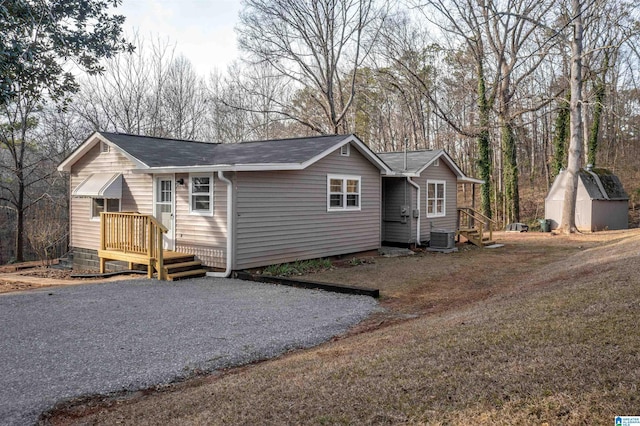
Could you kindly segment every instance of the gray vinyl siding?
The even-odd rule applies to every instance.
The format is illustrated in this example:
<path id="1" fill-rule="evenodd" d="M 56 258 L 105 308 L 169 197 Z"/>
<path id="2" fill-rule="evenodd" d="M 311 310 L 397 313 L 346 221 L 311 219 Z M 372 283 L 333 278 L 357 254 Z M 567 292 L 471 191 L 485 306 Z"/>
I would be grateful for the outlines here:
<path id="1" fill-rule="evenodd" d="M 217 268 L 224 268 L 226 260 L 226 184 L 218 180 L 214 173 L 214 216 L 198 216 L 189 214 L 189 174 L 177 174 L 175 179 L 184 178 L 185 185 L 176 185 L 175 220 L 176 251 L 194 254 L 207 266 Z M 121 205 L 121 211 L 128 211 L 146 214 L 153 214 L 153 175 L 148 174 L 132 173 L 135 165 L 113 147 L 109 153 L 100 153 L 99 143 L 73 165 L 70 177 L 70 187 L 72 191 L 91 174 L 104 172 L 123 173 L 123 183 Z M 71 232 L 70 246 L 95 250 L 99 249 L 100 233 L 99 221 L 90 219 L 91 198 L 78 198 L 72 197 L 70 201 Z"/>
<path id="2" fill-rule="evenodd" d="M 457 229 L 457 178 L 453 171 L 441 160 L 438 166 L 433 165 L 424 170 L 419 177 L 412 180 L 420 186 L 421 229 L 420 237 L 423 244 L 430 240 L 430 233 L 432 229 L 454 231 Z M 445 181 L 445 216 L 441 217 L 427 217 L 427 180 Z"/>
<path id="3" fill-rule="evenodd" d="M 338 150 L 301 171 L 243 172 L 236 173 L 234 198 L 236 210 L 234 251 L 235 255 L 234 269 L 243 269 L 293 261 L 345 254 L 379 248 L 381 227 L 381 180 L 380 171 L 352 147 L 350 156 L 341 156 Z M 361 177 L 361 211 L 327 211 L 327 174 L 352 175 Z"/>
<path id="4" fill-rule="evenodd" d="M 176 251 L 195 255 L 205 266 L 217 268 L 225 268 L 226 264 L 227 212 L 227 185 L 218 179 L 217 173 L 213 173 L 213 216 L 190 214 L 189 197 L 189 174 L 175 174 L 176 179 L 184 178 L 184 185 L 176 185 L 175 222 Z M 203 175 L 212 175 L 210 172 Z"/>
<path id="5" fill-rule="evenodd" d="M 406 181 L 408 180 L 404 177 L 397 178 L 383 178 L 383 234 L 382 241 L 391 243 L 412 244 L 416 242 L 415 238 L 416 234 L 416 223 L 411 213 L 416 207 L 415 199 L 417 190 Z M 409 207 L 409 212 L 410 216 L 406 218 L 405 224 L 401 221 L 401 207 L 405 205 Z"/>
<path id="6" fill-rule="evenodd" d="M 72 166 L 70 176 L 70 190 L 72 191 L 92 173 L 123 173 L 123 181 L 121 205 L 121 211 L 134 211 L 146 214 L 152 214 L 152 176 L 141 174 L 135 174 L 130 171 L 135 167 L 124 155 L 112 148 L 111 152 L 100 153 L 100 148 L 99 143 Z M 90 220 L 91 198 L 80 198 L 70 197 L 70 246 L 75 247 L 98 250 L 100 242 L 100 223 L 96 220 Z"/>

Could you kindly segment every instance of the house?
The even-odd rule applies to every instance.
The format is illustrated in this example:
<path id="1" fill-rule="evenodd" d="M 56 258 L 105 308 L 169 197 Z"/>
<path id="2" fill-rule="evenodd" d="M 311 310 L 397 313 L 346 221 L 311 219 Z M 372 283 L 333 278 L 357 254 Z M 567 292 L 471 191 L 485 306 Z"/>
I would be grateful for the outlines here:
<path id="1" fill-rule="evenodd" d="M 444 150 L 375 154 L 354 135 L 333 135 L 225 144 L 210 143 L 104 132 L 95 132 L 58 166 L 58 170 L 70 172 L 70 245 L 74 254 L 74 266 L 82 268 L 117 266 L 111 260 L 147 265 L 150 277 L 154 269 L 170 278 L 203 271 L 200 266 L 216 271 L 212 275 L 228 276 L 231 271 L 314 258 L 340 255 L 378 249 L 382 242 L 411 245 L 427 245 L 434 229 L 456 232 L 458 226 L 457 183 L 483 183 L 466 176 Z"/>
<path id="2" fill-rule="evenodd" d="M 588 231 L 623 229 L 628 229 L 628 204 L 629 198 L 618 177 L 608 170 L 593 168 L 589 166 L 585 169 L 581 169 L 578 174 L 578 183 L 575 218 L 576 226 L 579 230 Z M 551 229 L 557 229 L 561 221 L 568 172 L 562 170 L 554 181 L 545 200 L 545 218 L 550 220 Z"/>
<path id="3" fill-rule="evenodd" d="M 427 245 L 431 238 L 431 232 L 436 230 L 454 232 L 458 229 L 458 213 L 457 194 L 458 184 L 483 184 L 482 180 L 467 177 L 448 154 L 442 150 L 425 150 L 419 151 L 388 153 L 377 154 L 395 173 L 383 176 L 382 196 L 383 200 L 382 239 L 385 244 L 418 245 Z"/>
<path id="4" fill-rule="evenodd" d="M 381 192 L 383 175 L 392 171 L 384 162 L 354 135 L 337 135 L 225 144 L 218 144 L 103 132 L 95 132 L 58 166 L 58 170 L 70 172 L 70 239 L 75 265 L 87 265 L 91 259 L 100 258 L 101 270 L 108 259 L 148 264 L 150 275 L 154 267 L 160 272 L 173 252 L 194 255 L 206 268 L 218 270 L 220 276 L 228 276 L 231 271 L 279 263 L 372 250 L 380 248 L 382 207 Z"/>

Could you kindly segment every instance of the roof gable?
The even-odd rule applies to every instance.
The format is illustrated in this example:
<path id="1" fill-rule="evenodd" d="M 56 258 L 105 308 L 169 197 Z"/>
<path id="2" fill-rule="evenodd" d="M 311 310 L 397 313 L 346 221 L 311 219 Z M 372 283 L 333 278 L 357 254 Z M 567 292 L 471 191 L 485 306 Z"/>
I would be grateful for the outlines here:
<path id="1" fill-rule="evenodd" d="M 287 170 L 304 169 L 349 142 L 380 170 L 390 172 L 388 166 L 354 135 L 336 135 L 244 142 L 233 144 L 222 144 L 104 132 L 96 132 L 65 160 L 59 165 L 59 170 L 69 170 L 72 164 L 100 140 L 116 147 L 132 160 L 139 170 L 178 171 L 201 170 L 205 169 L 218 170 Z"/>
<path id="2" fill-rule="evenodd" d="M 434 164 L 436 160 L 440 160 L 448 166 L 457 177 L 459 182 L 480 183 L 484 183 L 482 180 L 471 178 L 465 175 L 452 158 L 442 149 L 436 150 L 427 150 L 404 152 L 378 153 L 378 156 L 396 173 L 411 176 L 419 176 L 425 169 Z M 406 169 L 405 166 L 405 157 L 406 159 Z"/>

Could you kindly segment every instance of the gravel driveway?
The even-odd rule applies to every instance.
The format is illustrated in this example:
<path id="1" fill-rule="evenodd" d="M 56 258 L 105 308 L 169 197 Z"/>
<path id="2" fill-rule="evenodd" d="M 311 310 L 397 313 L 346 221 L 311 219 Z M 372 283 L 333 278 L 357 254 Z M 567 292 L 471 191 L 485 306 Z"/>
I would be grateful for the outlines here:
<path id="1" fill-rule="evenodd" d="M 21 425 L 34 423 L 41 412 L 50 408 L 58 401 L 78 396 L 144 388 L 169 382 L 201 370 L 208 371 L 276 356 L 290 349 L 313 346 L 343 332 L 378 308 L 373 298 L 226 279 L 202 278 L 173 283 L 150 280 L 137 280 L 67 287 L 0 296 L 0 425 Z"/>

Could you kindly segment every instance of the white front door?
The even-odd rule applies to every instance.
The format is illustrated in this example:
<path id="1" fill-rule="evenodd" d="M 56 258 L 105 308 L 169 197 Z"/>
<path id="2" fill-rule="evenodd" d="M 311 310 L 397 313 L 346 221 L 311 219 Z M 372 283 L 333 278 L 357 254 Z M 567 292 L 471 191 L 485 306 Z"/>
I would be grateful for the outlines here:
<path id="1" fill-rule="evenodd" d="M 163 247 L 167 250 L 174 250 L 175 248 L 174 228 L 175 220 L 174 216 L 175 184 L 173 176 L 161 176 L 156 178 L 155 191 L 155 197 L 154 216 L 169 230 L 164 236 Z"/>

